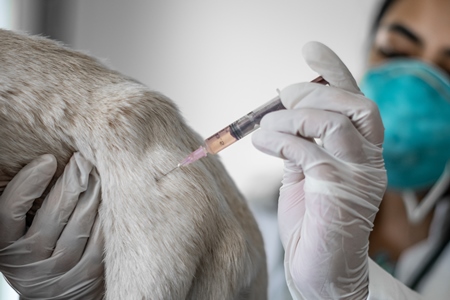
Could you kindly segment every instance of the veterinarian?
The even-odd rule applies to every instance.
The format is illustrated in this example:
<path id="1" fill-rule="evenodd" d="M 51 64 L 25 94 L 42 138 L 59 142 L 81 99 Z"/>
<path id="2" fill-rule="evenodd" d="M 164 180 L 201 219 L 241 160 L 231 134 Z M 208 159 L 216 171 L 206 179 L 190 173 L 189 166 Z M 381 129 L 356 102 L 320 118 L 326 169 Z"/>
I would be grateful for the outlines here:
<path id="1" fill-rule="evenodd" d="M 97 211 L 100 201 L 100 180 L 96 171 L 89 162 L 76 153 L 72 158 L 36 215 L 30 228 L 26 229 L 25 218 L 35 199 L 41 196 L 56 171 L 56 159 L 51 155 L 44 155 L 36 159 L 22 169 L 7 186 L 0 198 L 0 271 L 13 288 L 26 299 L 101 299 L 104 291 L 104 280 L 102 259 L 103 247 L 103 240 L 97 220 Z"/>
<path id="2" fill-rule="evenodd" d="M 260 130 L 253 134 L 253 143 L 262 151 L 285 159 L 285 171 L 278 208 L 281 239 L 286 252 L 285 262 L 288 284 L 294 299 L 352 298 L 360 299 L 421 299 L 418 294 L 401 282 L 406 282 L 428 299 L 448 299 L 450 286 L 447 282 L 450 274 L 450 249 L 447 245 L 449 213 L 448 192 L 434 193 L 429 191 L 447 190 L 448 179 L 445 166 L 449 156 L 449 127 L 450 17 L 450 0 L 393 0 L 385 2 L 374 27 L 374 39 L 369 58 L 369 68 L 360 85 L 362 92 L 345 66 L 330 49 L 319 43 L 310 43 L 305 46 L 303 56 L 311 67 L 331 84 L 327 87 L 310 83 L 295 84 L 282 90 L 279 94 L 288 110 L 273 113 L 264 117 Z M 47 196 L 53 204 L 42 207 L 27 234 L 23 236 L 25 215 L 34 199 L 40 196 L 55 171 L 51 157 L 45 156 L 28 166 L 10 182 L 0 199 L 0 234 L 7 245 L 0 245 L 0 270 L 11 283 L 16 282 L 24 294 L 34 289 L 42 298 L 63 297 L 59 292 L 69 292 L 95 295 L 102 288 L 101 241 L 96 224 L 89 211 L 96 212 L 98 201 L 94 196 L 85 199 L 85 195 L 95 194 L 98 181 L 93 170 L 79 157 L 77 162 L 68 165 L 58 186 Z M 84 252 L 72 247 L 60 247 L 61 251 L 45 251 L 73 241 L 66 236 L 79 237 L 84 243 L 91 232 Z M 91 215 L 83 231 L 72 224 L 81 224 L 82 214 Z M 415 197 L 420 206 L 409 214 L 404 203 L 413 204 Z M 51 212 L 60 210 L 67 205 L 67 215 L 59 216 Z M 369 252 L 385 269 L 368 258 Z M 412 129 L 413 136 L 409 137 L 403 130 Z M 312 141 L 314 137 L 321 140 L 320 146 Z M 11 233 L 11 228 L 21 228 L 18 232 Z M 88 176 L 93 182 L 85 186 Z M 59 201 L 65 197 L 72 201 Z M 81 272 L 91 267 L 91 272 Z"/>
<path id="3" fill-rule="evenodd" d="M 285 159 L 285 171 L 279 198 L 278 213 L 279 230 L 285 251 L 285 267 L 288 286 L 294 299 L 421 299 L 408 285 L 427 299 L 450 299 L 450 263 L 449 228 L 450 96 L 450 1 L 446 0 L 385 1 L 375 24 L 367 73 L 360 82 L 361 92 L 348 70 L 331 50 L 319 43 L 311 43 L 304 46 L 303 55 L 309 66 L 330 83 L 328 87 L 310 83 L 294 84 L 281 91 L 280 96 L 288 110 L 275 112 L 262 119 L 261 129 L 253 135 L 254 145 L 264 152 Z M 369 253 L 385 270 L 368 258 Z M 320 138 L 320 145 L 314 143 L 313 138 Z"/>

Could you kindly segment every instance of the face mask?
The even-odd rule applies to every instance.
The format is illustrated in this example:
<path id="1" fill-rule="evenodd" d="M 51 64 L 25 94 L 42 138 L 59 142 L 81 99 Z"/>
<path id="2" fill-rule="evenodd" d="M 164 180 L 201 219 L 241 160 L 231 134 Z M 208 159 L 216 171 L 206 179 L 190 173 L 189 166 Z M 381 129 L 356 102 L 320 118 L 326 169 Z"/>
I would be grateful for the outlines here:
<path id="1" fill-rule="evenodd" d="M 388 179 L 388 188 L 399 190 L 417 190 L 429 188 L 435 184 L 444 171 L 446 164 L 450 159 L 450 81 L 447 75 L 438 69 L 419 61 L 408 59 L 392 61 L 369 70 L 360 84 L 361 89 L 367 98 L 371 99 L 378 105 L 385 129 L 385 137 L 383 147 L 383 153 Z"/>

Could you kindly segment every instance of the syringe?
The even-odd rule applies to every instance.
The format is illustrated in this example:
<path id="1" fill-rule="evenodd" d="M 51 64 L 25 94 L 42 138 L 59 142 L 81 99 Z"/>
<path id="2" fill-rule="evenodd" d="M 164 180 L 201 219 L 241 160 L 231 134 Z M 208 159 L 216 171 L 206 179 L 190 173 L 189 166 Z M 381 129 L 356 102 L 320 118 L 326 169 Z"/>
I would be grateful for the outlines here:
<path id="1" fill-rule="evenodd" d="M 252 132 L 259 128 L 260 120 L 267 114 L 274 111 L 285 109 L 278 95 L 273 99 L 242 117 L 216 133 L 212 135 L 204 141 L 204 144 L 184 158 L 178 165 L 155 180 L 159 180 L 176 169 L 190 164 L 202 158 L 207 156 L 207 154 L 216 154 Z M 328 82 L 320 76 L 310 82 L 317 83 L 326 85 Z"/>

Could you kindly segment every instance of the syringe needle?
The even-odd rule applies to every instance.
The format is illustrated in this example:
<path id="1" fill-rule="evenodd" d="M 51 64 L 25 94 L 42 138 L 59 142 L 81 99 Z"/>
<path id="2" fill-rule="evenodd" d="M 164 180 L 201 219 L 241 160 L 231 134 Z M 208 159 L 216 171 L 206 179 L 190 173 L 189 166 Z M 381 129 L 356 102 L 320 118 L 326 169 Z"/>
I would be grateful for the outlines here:
<path id="1" fill-rule="evenodd" d="M 166 176 L 170 173 L 179 168 L 183 166 L 186 166 L 194 162 L 203 157 L 207 156 L 207 152 L 204 146 L 200 146 L 200 147 L 191 153 L 186 157 L 185 157 L 181 163 L 180 163 L 175 167 L 169 171 L 165 173 L 158 178 L 155 178 L 156 181 L 158 181 L 162 178 Z"/>

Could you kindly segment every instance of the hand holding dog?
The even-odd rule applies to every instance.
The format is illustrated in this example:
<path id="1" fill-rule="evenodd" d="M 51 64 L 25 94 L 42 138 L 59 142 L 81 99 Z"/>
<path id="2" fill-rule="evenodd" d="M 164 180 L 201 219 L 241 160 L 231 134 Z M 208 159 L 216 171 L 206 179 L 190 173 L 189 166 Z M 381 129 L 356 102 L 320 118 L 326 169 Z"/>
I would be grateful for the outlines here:
<path id="1" fill-rule="evenodd" d="M 27 230 L 25 222 L 26 213 L 31 207 L 35 199 L 41 196 L 56 171 L 56 159 L 51 155 L 44 155 L 36 159 L 22 169 L 7 186 L 0 198 L 0 270 L 14 289 L 21 295 L 28 299 L 102 299 L 104 291 L 104 268 L 102 263 L 103 239 L 97 213 L 100 200 L 100 180 L 95 168 L 78 153 L 75 153 L 59 179 L 38 211 L 30 228 Z"/>

